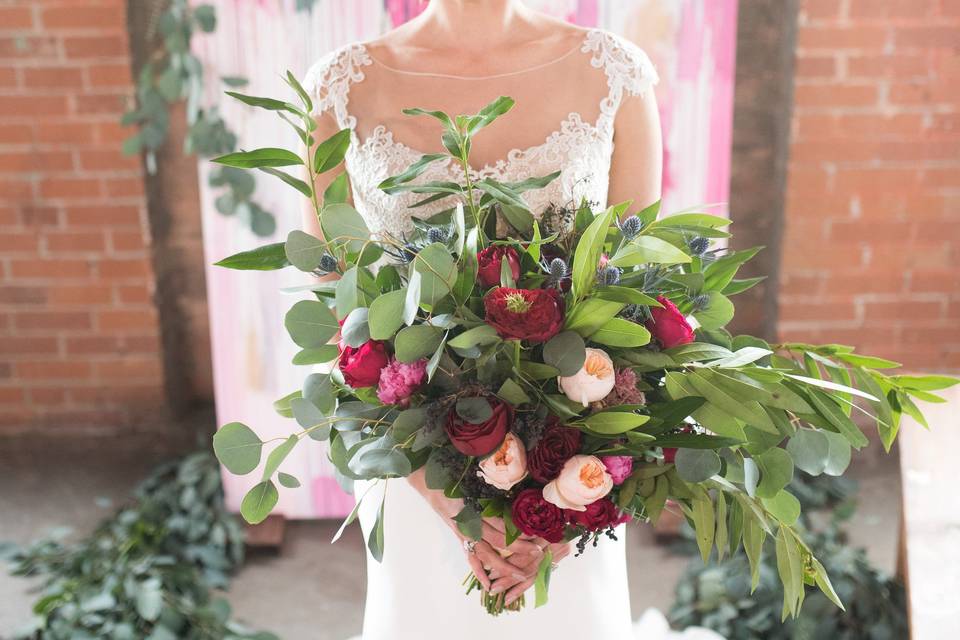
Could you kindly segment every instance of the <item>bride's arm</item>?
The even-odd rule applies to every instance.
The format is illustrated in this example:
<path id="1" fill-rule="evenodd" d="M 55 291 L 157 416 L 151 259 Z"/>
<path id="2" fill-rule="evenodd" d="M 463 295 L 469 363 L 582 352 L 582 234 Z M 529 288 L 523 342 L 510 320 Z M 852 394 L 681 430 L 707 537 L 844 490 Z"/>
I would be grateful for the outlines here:
<path id="1" fill-rule="evenodd" d="M 629 200 L 634 201 L 630 211 L 639 211 L 660 199 L 662 186 L 663 156 L 663 142 L 659 114 L 653 89 L 649 88 L 640 96 L 625 95 L 615 121 L 614 152 L 611 164 L 608 204 L 615 204 Z"/>

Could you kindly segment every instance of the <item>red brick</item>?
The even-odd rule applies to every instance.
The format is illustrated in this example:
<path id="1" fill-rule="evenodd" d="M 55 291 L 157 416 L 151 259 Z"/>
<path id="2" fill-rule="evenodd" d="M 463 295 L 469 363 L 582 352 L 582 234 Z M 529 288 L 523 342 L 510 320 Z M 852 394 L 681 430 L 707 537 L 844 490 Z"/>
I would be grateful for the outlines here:
<path id="1" fill-rule="evenodd" d="M 841 0 L 803 0 L 801 7 L 801 13 L 803 17 L 809 20 L 814 20 L 835 19 L 840 17 L 841 4 Z"/>
<path id="2" fill-rule="evenodd" d="M 17 362 L 15 366 L 17 377 L 29 380 L 73 379 L 86 377 L 92 373 L 90 363 L 76 360 L 67 360 L 56 362 L 45 361 L 25 362 Z"/>
<path id="3" fill-rule="evenodd" d="M 87 307 L 91 305 L 102 305 L 111 303 L 114 299 L 113 288 L 108 285 L 84 283 L 73 286 L 58 284 L 48 288 L 47 292 L 51 305 L 56 305 L 60 307 L 73 306 Z"/>
<path id="4" fill-rule="evenodd" d="M 112 197 L 143 196 L 144 190 L 144 183 L 140 176 L 135 178 L 114 178 L 105 180 L 104 182 L 108 195 Z"/>
<path id="5" fill-rule="evenodd" d="M 145 304 L 152 301 L 152 292 L 148 289 L 141 285 L 119 286 L 116 289 L 120 301 L 125 304 Z"/>
<path id="6" fill-rule="evenodd" d="M 801 50 L 812 49 L 841 50 L 851 49 L 860 50 L 873 50 L 882 49 L 891 38 L 890 30 L 884 26 L 813 26 L 801 29 L 798 38 L 798 45 Z"/>
<path id="7" fill-rule="evenodd" d="M 60 221 L 60 212 L 58 208 L 52 207 L 27 205 L 20 210 L 20 218 L 25 226 L 52 226 L 59 225 Z"/>
<path id="8" fill-rule="evenodd" d="M 921 19 L 931 14 L 931 9 L 936 3 L 925 0 L 853 0 L 850 4 L 849 15 L 850 19 L 861 23 L 865 20 L 874 20 L 894 18 L 906 18 Z"/>
<path id="9" fill-rule="evenodd" d="M 14 125 L 0 124 L 0 143 L 5 144 L 25 144 L 30 143 L 34 140 L 33 127 L 21 124 Z"/>
<path id="10" fill-rule="evenodd" d="M 59 343 L 57 338 L 52 336 L 32 336 L 27 339 L 20 337 L 10 337 L 0 336 L 0 353 L 5 359 L 12 356 L 29 355 L 51 355 L 59 353 Z"/>
<path id="11" fill-rule="evenodd" d="M 28 67 L 23 69 L 24 85 L 28 88 L 54 88 L 63 89 L 78 88 L 83 85 L 82 69 L 78 67 Z"/>
<path id="12" fill-rule="evenodd" d="M 75 96 L 75 103 L 76 113 L 84 115 L 89 115 L 93 114 L 102 115 L 114 115 L 119 116 L 128 110 L 130 100 L 128 96 L 123 94 L 89 94 Z"/>
<path id="13" fill-rule="evenodd" d="M 149 309 L 141 310 L 118 310 L 102 311 L 97 314 L 97 326 L 99 331 L 111 333 L 116 332 L 125 332 L 138 333 L 155 328 L 157 323 L 157 318 L 155 310 Z"/>
<path id="14" fill-rule="evenodd" d="M 0 67 L 0 88 L 7 89 L 12 89 L 18 87 L 20 81 L 17 69 L 10 67 Z"/>
<path id="15" fill-rule="evenodd" d="M 14 315 L 14 325 L 17 329 L 29 331 L 60 330 L 77 330 L 90 329 L 92 325 L 92 320 L 89 313 L 80 311 L 37 311 L 35 312 L 19 312 Z"/>
<path id="16" fill-rule="evenodd" d="M 0 172 L 18 173 L 48 171 L 68 171 L 73 169 L 73 155 L 68 151 L 41 151 L 19 152 L 6 152 L 0 151 Z"/>
<path id="17" fill-rule="evenodd" d="M 28 231 L 22 232 L 6 232 L 0 233 L 0 252 L 7 254 L 35 254 L 39 246 L 39 238 L 37 234 Z"/>
<path id="18" fill-rule="evenodd" d="M 95 373 L 99 378 L 107 380 L 130 380 L 155 379 L 162 374 L 162 367 L 157 358 L 141 358 L 139 359 L 128 359 L 93 363 Z"/>
<path id="19" fill-rule="evenodd" d="M 106 248 L 104 232 L 79 232 L 67 231 L 65 232 L 49 232 L 44 235 L 45 244 L 48 251 L 55 253 L 101 252 Z"/>
<path id="20" fill-rule="evenodd" d="M 42 24 L 49 29 L 93 29 L 101 33 L 112 31 L 121 31 L 125 26 L 125 17 L 122 5 L 117 4 L 113 6 L 68 6 L 45 8 L 41 14 Z"/>
<path id="21" fill-rule="evenodd" d="M 832 77 L 836 75 L 837 71 L 837 66 L 836 59 L 832 57 L 822 56 L 799 56 L 796 62 L 796 73 L 798 77 L 807 78 L 817 78 Z"/>
<path id="22" fill-rule="evenodd" d="M 928 24 L 921 26 L 902 26 L 894 29 L 894 42 L 897 48 L 907 48 L 956 47 L 958 42 L 958 31 L 956 24 Z"/>
<path id="23" fill-rule="evenodd" d="M 122 34 L 113 36 L 71 37 L 64 38 L 64 46 L 67 56 L 72 59 L 97 58 L 109 58 L 124 59 L 128 53 L 127 40 Z"/>
<path id="24" fill-rule="evenodd" d="M 11 272 L 14 278 L 34 278 L 67 279 L 88 278 L 92 273 L 92 263 L 87 260 L 45 258 L 47 259 L 13 259 L 10 263 Z"/>
<path id="25" fill-rule="evenodd" d="M 119 148 L 108 150 L 84 150 L 78 154 L 81 169 L 98 171 L 103 170 L 138 171 L 142 168 L 139 156 L 132 156 L 123 154 Z"/>
<path id="26" fill-rule="evenodd" d="M 45 116 L 58 116 L 62 117 L 68 115 L 68 101 L 66 96 L 60 95 L 55 96 L 19 95 L 6 95 L 0 102 L 0 118 L 21 118 L 25 117 L 34 118 Z"/>
<path id="27" fill-rule="evenodd" d="M 0 304 L 6 305 L 43 304 L 47 302 L 47 293 L 43 288 L 27 286 L 8 285 L 4 285 L 0 287 Z"/>
<path id="28" fill-rule="evenodd" d="M 47 178 L 41 182 L 40 188 L 40 192 L 43 197 L 50 198 L 64 198 L 62 199 L 95 197 L 101 195 L 101 184 L 99 180 L 88 178 Z"/>
<path id="29" fill-rule="evenodd" d="M 145 259 L 115 259 L 111 260 L 103 260 L 98 263 L 98 272 L 101 279 L 135 279 L 141 281 L 151 275 L 151 270 L 150 263 Z"/>
<path id="30" fill-rule="evenodd" d="M 69 207 L 66 212 L 66 218 L 68 226 L 87 226 L 91 225 L 100 228 L 108 227 L 133 226 L 139 227 L 141 223 L 140 219 L 141 211 L 139 207 L 122 205 L 103 205 L 101 206 L 85 206 Z"/>
<path id="31" fill-rule="evenodd" d="M 135 251 L 144 249 L 146 245 L 144 234 L 142 231 L 126 231 L 114 230 L 111 235 L 111 245 L 115 251 Z"/>
<path id="32" fill-rule="evenodd" d="M 22 388 L 4 388 L 0 387 L 0 404 L 9 405 L 18 405 L 22 403 L 26 394 Z M 2 19 L 2 15 L 0 15 L 0 19 Z"/>
<path id="33" fill-rule="evenodd" d="M 96 87 L 119 87 L 128 88 L 131 84 L 131 71 L 129 65 L 125 63 L 120 63 L 116 64 L 96 64 L 88 66 L 86 70 L 91 86 Z"/>
<path id="34" fill-rule="evenodd" d="M 58 144 L 72 147 L 76 145 L 83 145 L 95 142 L 96 128 L 88 123 L 58 122 L 50 122 L 36 128 L 34 135 L 37 142 Z"/>
<path id="35" fill-rule="evenodd" d="M 58 58 L 60 42 L 58 38 L 50 36 L 26 36 L 8 33 L 0 37 L 0 58 L 27 59 L 40 61 Z"/>
<path id="36" fill-rule="evenodd" d="M 944 313 L 944 305 L 940 302 L 909 300 L 894 302 L 866 302 L 864 310 L 864 317 L 874 321 L 881 320 L 893 320 L 910 321 L 918 318 L 935 319 L 943 317 Z"/>
<path id="37" fill-rule="evenodd" d="M 30 6 L 5 6 L 0 8 L 0 31 L 16 30 L 21 29 L 28 29 L 33 27 L 33 15 Z"/>

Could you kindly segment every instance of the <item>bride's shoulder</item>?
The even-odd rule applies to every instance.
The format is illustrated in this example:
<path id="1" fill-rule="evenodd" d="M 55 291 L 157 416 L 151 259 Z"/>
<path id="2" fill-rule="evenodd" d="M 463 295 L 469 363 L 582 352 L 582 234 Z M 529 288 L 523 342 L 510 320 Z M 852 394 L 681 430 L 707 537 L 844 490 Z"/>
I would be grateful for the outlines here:
<path id="1" fill-rule="evenodd" d="M 630 39 L 606 30 L 596 28 L 588 30 L 584 38 L 583 51 L 592 54 L 591 62 L 594 67 L 603 69 L 612 85 L 617 85 L 635 95 L 641 94 L 660 80 L 653 62 L 642 47 Z"/>
<path id="2" fill-rule="evenodd" d="M 321 112 L 330 106 L 328 102 L 335 100 L 337 95 L 344 94 L 350 83 L 362 80 L 363 76 L 362 67 L 370 63 L 369 57 L 363 44 L 359 42 L 354 42 L 334 49 L 323 55 L 309 67 L 302 80 L 302 86 L 319 101 L 318 108 Z"/>

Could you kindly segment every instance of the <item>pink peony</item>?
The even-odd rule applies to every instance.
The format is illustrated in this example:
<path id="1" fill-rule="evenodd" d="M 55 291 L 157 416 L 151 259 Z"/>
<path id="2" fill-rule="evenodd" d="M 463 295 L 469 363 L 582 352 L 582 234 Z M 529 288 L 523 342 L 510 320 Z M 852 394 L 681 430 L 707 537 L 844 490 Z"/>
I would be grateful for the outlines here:
<path id="1" fill-rule="evenodd" d="M 394 359 L 381 370 L 377 393 L 377 397 L 385 404 L 396 404 L 405 407 L 409 402 L 409 398 L 425 380 L 427 359 L 421 359 L 411 363 L 404 363 Z"/>
<path id="2" fill-rule="evenodd" d="M 625 481 L 630 475 L 633 469 L 633 459 L 629 456 L 604 456 L 600 458 L 615 485 L 619 485 Z"/>

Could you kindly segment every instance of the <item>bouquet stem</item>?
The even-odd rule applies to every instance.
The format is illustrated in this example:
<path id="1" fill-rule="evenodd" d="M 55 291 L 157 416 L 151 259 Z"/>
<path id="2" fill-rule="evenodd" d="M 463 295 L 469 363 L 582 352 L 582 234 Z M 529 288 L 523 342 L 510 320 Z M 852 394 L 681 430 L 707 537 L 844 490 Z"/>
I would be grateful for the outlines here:
<path id="1" fill-rule="evenodd" d="M 521 610 L 525 604 L 525 597 L 522 593 L 519 598 L 508 605 L 509 604 L 505 604 L 506 593 L 492 594 L 484 590 L 483 586 L 471 571 L 466 577 L 462 583 L 467 586 L 466 594 L 468 595 L 476 589 L 480 591 L 481 595 L 481 604 L 490 615 L 497 616 L 506 611 L 516 612 Z"/>

